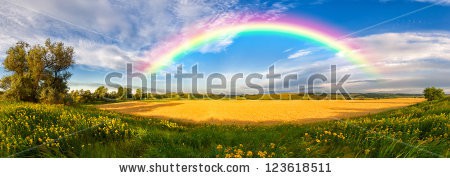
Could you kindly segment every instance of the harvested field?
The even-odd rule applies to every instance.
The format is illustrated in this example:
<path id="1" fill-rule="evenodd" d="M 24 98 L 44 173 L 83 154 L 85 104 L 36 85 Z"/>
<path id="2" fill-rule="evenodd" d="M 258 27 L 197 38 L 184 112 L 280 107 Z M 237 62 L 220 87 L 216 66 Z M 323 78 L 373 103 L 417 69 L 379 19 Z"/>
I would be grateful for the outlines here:
<path id="1" fill-rule="evenodd" d="M 301 123 L 352 117 L 375 113 L 386 110 L 411 105 L 425 100 L 418 98 L 399 98 L 397 99 L 359 100 L 186 100 L 159 102 L 144 102 L 138 101 L 99 105 L 98 108 L 108 110 L 129 114 L 154 118 L 159 118 L 172 119 L 193 122 L 235 123 L 265 123 L 294 122 Z"/>

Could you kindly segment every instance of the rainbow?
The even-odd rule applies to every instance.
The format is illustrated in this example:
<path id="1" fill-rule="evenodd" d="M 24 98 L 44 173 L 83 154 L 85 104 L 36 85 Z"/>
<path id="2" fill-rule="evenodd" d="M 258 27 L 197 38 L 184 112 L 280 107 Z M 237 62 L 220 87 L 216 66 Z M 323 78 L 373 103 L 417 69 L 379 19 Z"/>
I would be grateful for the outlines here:
<path id="1" fill-rule="evenodd" d="M 323 45 L 339 54 L 351 62 L 356 65 L 361 65 L 364 70 L 370 74 L 376 74 L 377 72 L 362 55 L 357 52 L 358 50 L 350 44 L 345 42 L 344 40 L 338 40 L 341 35 L 336 31 L 332 31 L 333 28 L 318 23 L 302 22 L 298 20 L 291 20 L 289 21 L 254 21 L 228 25 L 205 30 L 200 30 L 196 33 L 175 37 L 166 44 L 158 46 L 147 54 L 142 65 L 139 65 L 139 69 L 142 70 L 153 72 L 157 71 L 190 52 L 194 51 L 205 45 L 210 44 L 223 38 L 228 35 L 234 36 L 246 34 L 261 33 L 273 33 L 291 36 L 309 40 Z"/>

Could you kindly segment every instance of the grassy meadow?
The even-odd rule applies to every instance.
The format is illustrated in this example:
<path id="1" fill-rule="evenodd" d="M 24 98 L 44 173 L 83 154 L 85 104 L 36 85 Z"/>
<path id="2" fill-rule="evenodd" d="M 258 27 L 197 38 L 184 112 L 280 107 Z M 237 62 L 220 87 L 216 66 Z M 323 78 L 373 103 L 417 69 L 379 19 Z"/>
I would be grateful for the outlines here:
<path id="1" fill-rule="evenodd" d="M 231 157 L 235 158 L 246 157 L 258 158 L 271 157 L 449 157 L 450 147 L 450 141 L 448 136 L 450 128 L 450 100 L 445 99 L 440 101 L 422 102 L 411 106 L 375 114 L 348 119 L 328 121 L 304 124 L 236 125 L 199 124 L 162 119 L 149 118 L 101 110 L 97 109 L 91 105 L 73 106 L 51 105 L 0 101 L 0 157 Z"/>

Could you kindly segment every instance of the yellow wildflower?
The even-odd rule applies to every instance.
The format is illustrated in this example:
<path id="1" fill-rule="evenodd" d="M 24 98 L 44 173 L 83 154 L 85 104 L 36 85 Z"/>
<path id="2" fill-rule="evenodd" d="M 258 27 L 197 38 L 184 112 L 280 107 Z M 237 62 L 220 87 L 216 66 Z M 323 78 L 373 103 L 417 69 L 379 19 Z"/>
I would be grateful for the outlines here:
<path id="1" fill-rule="evenodd" d="M 273 149 L 274 149 L 276 145 L 274 143 L 270 143 L 270 148 Z"/>
<path id="2" fill-rule="evenodd" d="M 241 149 L 237 149 L 236 151 L 235 149 L 235 154 L 238 155 L 243 155 L 244 153 Z"/>
<path id="3" fill-rule="evenodd" d="M 260 158 L 265 158 L 267 154 L 267 151 L 261 152 L 263 151 L 258 151 L 258 154 Z"/>
<path id="4" fill-rule="evenodd" d="M 247 156 L 248 157 L 252 157 L 253 155 L 252 151 L 247 151 L 246 157 Z"/>

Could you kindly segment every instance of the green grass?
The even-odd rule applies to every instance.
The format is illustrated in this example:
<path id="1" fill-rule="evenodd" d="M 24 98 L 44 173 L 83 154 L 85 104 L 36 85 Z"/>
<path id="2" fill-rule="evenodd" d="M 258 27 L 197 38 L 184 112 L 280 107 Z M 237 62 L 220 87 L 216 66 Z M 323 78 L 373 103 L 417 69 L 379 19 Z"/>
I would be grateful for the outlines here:
<path id="1" fill-rule="evenodd" d="M 450 143 L 448 135 L 450 127 L 450 100 L 426 102 L 399 109 L 363 117 L 342 120 L 299 125 L 292 124 L 268 125 L 227 125 L 195 124 L 155 119 L 151 119 L 98 110 L 90 106 L 54 106 L 37 104 L 0 102 L 0 157 L 159 157 L 449 157 Z"/>

